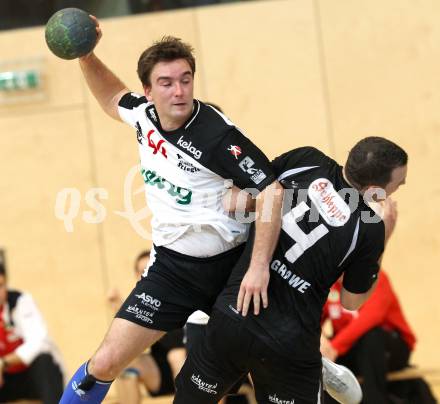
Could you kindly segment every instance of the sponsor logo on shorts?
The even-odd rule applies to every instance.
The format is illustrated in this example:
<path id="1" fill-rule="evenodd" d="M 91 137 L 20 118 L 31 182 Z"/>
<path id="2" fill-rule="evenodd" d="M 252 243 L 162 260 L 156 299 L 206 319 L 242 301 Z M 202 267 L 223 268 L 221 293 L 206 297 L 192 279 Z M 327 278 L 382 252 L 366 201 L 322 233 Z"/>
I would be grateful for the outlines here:
<path id="1" fill-rule="evenodd" d="M 178 162 L 177 167 L 186 172 L 193 173 L 199 172 L 201 170 L 200 169 L 196 167 L 191 163 L 186 161 L 181 155 L 177 153 Z"/>
<path id="2" fill-rule="evenodd" d="M 136 303 L 134 306 L 130 305 L 128 307 L 125 311 L 135 316 L 135 318 L 139 319 L 146 323 L 151 324 L 153 323 L 153 320 L 150 318 L 154 316 L 154 313 L 148 311 L 144 309 L 140 308 L 139 308 Z"/>
<path id="3" fill-rule="evenodd" d="M 270 402 L 278 404 L 294 404 L 295 400 L 294 399 L 290 400 L 283 400 L 278 398 L 275 392 L 273 395 L 269 395 L 268 397 Z"/>
<path id="4" fill-rule="evenodd" d="M 134 296 L 141 300 L 141 303 L 146 306 L 154 310 L 158 310 L 158 309 L 161 305 L 161 301 L 145 293 L 141 293 Z"/>
<path id="5" fill-rule="evenodd" d="M 218 394 L 216 390 L 218 385 L 218 383 L 214 384 L 209 384 L 205 382 L 204 383 L 198 374 L 197 376 L 193 374 L 191 377 L 191 381 L 196 385 L 198 389 L 206 392 L 209 394 L 216 395 Z"/>

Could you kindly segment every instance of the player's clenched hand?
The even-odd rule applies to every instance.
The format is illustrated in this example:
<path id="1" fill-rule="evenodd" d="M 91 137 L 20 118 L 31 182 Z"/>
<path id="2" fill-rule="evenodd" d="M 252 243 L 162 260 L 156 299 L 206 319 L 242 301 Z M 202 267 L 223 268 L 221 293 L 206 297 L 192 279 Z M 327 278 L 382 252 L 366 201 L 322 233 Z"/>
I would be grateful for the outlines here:
<path id="1" fill-rule="evenodd" d="M 249 268 L 242 281 L 241 284 L 237 300 L 237 310 L 241 312 L 243 316 L 247 315 L 251 301 L 253 302 L 254 312 L 255 315 L 259 315 L 261 303 L 265 309 L 268 305 L 267 289 L 270 275 L 267 267 L 263 268 Z"/>

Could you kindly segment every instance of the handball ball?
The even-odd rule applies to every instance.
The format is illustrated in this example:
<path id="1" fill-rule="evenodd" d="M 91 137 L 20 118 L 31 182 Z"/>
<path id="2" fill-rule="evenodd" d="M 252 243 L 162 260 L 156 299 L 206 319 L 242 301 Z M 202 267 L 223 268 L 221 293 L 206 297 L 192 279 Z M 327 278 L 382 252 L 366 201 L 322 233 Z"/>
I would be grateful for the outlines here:
<path id="1" fill-rule="evenodd" d="M 85 55 L 92 51 L 96 44 L 97 39 L 96 24 L 85 11 L 77 8 L 66 8 L 58 11 L 50 18 L 46 25 L 45 32 L 45 36 L 46 42 L 50 50 L 57 56 L 63 59 L 74 59 Z"/>

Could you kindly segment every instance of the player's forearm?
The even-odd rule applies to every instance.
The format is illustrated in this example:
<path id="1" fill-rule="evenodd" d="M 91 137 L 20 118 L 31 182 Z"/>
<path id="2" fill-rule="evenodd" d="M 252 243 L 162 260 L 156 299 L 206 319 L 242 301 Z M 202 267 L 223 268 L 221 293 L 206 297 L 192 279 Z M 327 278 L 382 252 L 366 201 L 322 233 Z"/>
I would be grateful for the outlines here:
<path id="1" fill-rule="evenodd" d="M 80 66 L 89 88 L 96 99 L 105 112 L 113 118 L 119 120 L 120 118 L 117 109 L 118 102 L 122 95 L 129 91 L 121 80 L 93 53 L 79 59 Z"/>
<path id="2" fill-rule="evenodd" d="M 270 185 L 261 193 L 261 197 L 257 199 L 256 207 L 257 217 L 255 225 L 256 225 L 255 239 L 250 267 L 256 266 L 261 267 L 268 268 L 279 237 L 281 226 L 281 218 L 283 198 L 283 187 L 276 181 Z"/>

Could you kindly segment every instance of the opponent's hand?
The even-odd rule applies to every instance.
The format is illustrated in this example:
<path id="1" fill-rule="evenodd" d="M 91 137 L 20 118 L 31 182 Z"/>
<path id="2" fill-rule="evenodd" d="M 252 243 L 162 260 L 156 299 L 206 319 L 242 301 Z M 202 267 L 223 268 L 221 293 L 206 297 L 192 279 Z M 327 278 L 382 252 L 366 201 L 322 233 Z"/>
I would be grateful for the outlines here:
<path id="1" fill-rule="evenodd" d="M 268 287 L 270 275 L 268 267 L 258 268 L 252 268 L 250 267 L 242 280 L 237 300 L 237 310 L 242 313 L 242 316 L 246 316 L 248 312 L 251 300 L 252 300 L 254 309 L 254 315 L 259 315 L 261 303 L 264 308 L 267 308 L 268 304 L 267 287 Z"/>
<path id="2" fill-rule="evenodd" d="M 320 346 L 321 355 L 329 359 L 334 362 L 337 358 L 338 354 L 336 350 L 337 349 L 334 349 L 329 339 L 323 335 L 321 333 Z"/>

